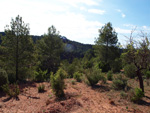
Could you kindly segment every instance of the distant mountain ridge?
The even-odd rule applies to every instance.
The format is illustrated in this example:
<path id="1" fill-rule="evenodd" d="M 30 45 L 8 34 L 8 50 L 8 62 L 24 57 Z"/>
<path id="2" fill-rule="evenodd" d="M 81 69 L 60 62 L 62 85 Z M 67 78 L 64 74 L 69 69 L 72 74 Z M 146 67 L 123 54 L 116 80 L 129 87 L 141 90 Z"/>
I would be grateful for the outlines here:
<path id="1" fill-rule="evenodd" d="M 66 59 L 70 61 L 70 62 L 75 58 L 83 58 L 85 53 L 87 52 L 90 48 L 91 50 L 93 45 L 89 44 L 84 44 L 74 41 L 72 41 L 68 39 L 64 36 L 61 37 L 61 38 L 65 44 L 64 51 L 62 55 L 61 56 L 62 59 Z"/>
<path id="2" fill-rule="evenodd" d="M 66 59 L 70 61 L 70 62 L 75 58 L 83 58 L 85 53 L 86 53 L 87 50 L 92 49 L 92 46 L 94 45 L 88 44 L 84 44 L 74 41 L 72 41 L 68 39 L 64 36 L 60 36 L 60 40 L 61 38 L 64 44 L 65 44 L 64 51 L 61 55 L 61 59 Z M 42 35 L 40 36 L 34 35 L 30 35 L 32 38 L 34 43 L 36 43 L 36 41 L 41 39 L 43 37 Z M 1 35 L 4 36 L 5 34 L 4 32 L 0 32 L 0 37 Z M 1 42 L 1 36 L 0 38 L 0 44 Z"/>

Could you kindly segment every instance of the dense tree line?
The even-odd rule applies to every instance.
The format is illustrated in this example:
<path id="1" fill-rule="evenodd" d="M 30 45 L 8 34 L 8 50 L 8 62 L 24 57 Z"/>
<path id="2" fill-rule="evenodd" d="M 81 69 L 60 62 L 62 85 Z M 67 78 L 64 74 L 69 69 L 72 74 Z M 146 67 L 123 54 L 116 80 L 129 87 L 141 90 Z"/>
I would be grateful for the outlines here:
<path id="1" fill-rule="evenodd" d="M 129 66 L 132 67 L 134 66 L 135 74 L 139 79 L 140 87 L 144 93 L 143 74 L 150 70 L 149 60 L 150 60 L 149 42 L 148 37 L 144 35 L 144 39 L 139 42 L 135 42 L 132 37 L 132 32 L 130 38 L 129 43 L 126 48 L 123 49 L 119 48 L 120 44 L 118 41 L 118 37 L 115 31 L 110 22 L 106 23 L 103 27 L 99 29 L 99 37 L 97 37 L 95 41 L 95 45 L 82 44 L 69 40 L 64 37 L 62 37 L 54 26 L 49 27 L 47 33 L 40 36 L 33 36 L 29 35 L 30 32 L 29 25 L 24 23 L 22 17 L 18 16 L 10 22 L 10 26 L 7 25 L 5 28 L 5 33 L 1 33 L 0 44 L 0 68 L 4 70 L 1 71 L 7 73 L 8 77 L 8 81 L 11 83 L 24 80 L 29 79 L 37 81 L 49 81 L 53 82 L 52 85 L 55 92 L 58 97 L 62 94 L 57 94 L 57 92 L 64 94 L 63 90 L 64 84 L 63 79 L 66 78 L 73 78 L 73 77 L 79 81 L 84 80 L 88 84 L 93 86 L 95 84 L 100 80 L 106 83 L 106 78 L 103 74 L 109 72 L 108 77 L 111 81 L 111 73 L 119 73 L 121 69 L 130 69 Z M 126 84 L 126 80 L 121 77 L 117 77 L 122 80 L 124 85 Z M 59 87 L 60 91 L 55 89 Z"/>

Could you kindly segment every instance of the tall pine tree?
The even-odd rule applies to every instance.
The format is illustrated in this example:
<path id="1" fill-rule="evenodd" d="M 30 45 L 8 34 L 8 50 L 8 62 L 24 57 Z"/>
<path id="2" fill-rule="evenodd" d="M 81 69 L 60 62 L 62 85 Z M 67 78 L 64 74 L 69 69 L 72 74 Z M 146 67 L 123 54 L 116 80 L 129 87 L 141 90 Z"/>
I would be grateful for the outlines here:
<path id="1" fill-rule="evenodd" d="M 105 68 L 103 71 L 108 71 L 110 68 L 110 64 L 119 54 L 119 52 L 117 47 L 118 37 L 117 39 L 117 34 L 113 28 L 111 23 L 109 22 L 103 26 L 99 31 L 99 37 L 96 39 L 95 44 L 96 42 L 95 49 L 96 55 L 101 62 L 103 62 L 103 64 Z"/>
<path id="2" fill-rule="evenodd" d="M 29 28 L 28 24 L 26 24 L 22 21 L 22 17 L 18 16 L 10 22 L 10 28 L 8 24 L 5 29 L 5 34 L 6 34 L 3 38 L 2 36 L 2 40 L 1 49 L 2 47 L 4 51 L 5 50 L 3 55 L 4 67 L 7 71 L 7 72 L 15 75 L 16 81 L 20 79 L 22 79 L 26 77 L 28 72 L 32 65 L 32 61 L 34 57 L 33 56 L 34 50 L 34 46 L 31 37 L 29 35 Z"/>
<path id="3" fill-rule="evenodd" d="M 53 26 L 52 26 L 48 28 L 48 33 L 44 35 L 42 39 L 40 40 L 38 40 L 37 44 L 36 48 L 37 47 L 38 54 L 39 56 L 39 60 L 41 63 L 39 67 L 43 70 L 48 70 L 48 72 L 56 72 L 58 68 L 60 65 L 60 55 L 63 50 L 63 43 L 60 37 L 59 32 L 57 32 L 56 28 Z"/>

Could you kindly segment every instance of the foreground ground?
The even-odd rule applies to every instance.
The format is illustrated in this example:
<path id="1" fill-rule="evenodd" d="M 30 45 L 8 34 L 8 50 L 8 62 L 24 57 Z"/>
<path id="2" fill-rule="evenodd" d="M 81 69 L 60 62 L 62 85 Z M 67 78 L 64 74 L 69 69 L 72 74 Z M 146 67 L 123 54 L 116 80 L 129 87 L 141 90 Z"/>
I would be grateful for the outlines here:
<path id="1" fill-rule="evenodd" d="M 112 90 L 111 86 L 111 82 L 109 80 L 106 85 L 101 85 L 100 83 L 93 87 L 88 86 L 83 83 L 79 83 L 77 82 L 73 85 L 72 83 L 73 79 L 66 79 L 65 82 L 66 86 L 65 91 L 66 96 L 65 98 L 61 100 L 57 100 L 53 94 L 49 83 L 45 82 L 41 83 L 29 82 L 22 84 L 19 85 L 21 92 L 19 96 L 19 100 L 13 99 L 8 98 L 7 96 L 2 93 L 0 95 L 0 113 L 45 113 L 43 112 L 50 113 L 150 113 L 150 88 L 146 86 L 146 94 L 145 92 L 146 97 L 143 98 L 143 100 L 142 104 L 134 104 L 131 102 L 121 98 L 120 95 L 120 91 L 116 91 Z M 38 93 L 37 87 L 41 84 L 45 84 L 45 92 L 41 93 Z"/>

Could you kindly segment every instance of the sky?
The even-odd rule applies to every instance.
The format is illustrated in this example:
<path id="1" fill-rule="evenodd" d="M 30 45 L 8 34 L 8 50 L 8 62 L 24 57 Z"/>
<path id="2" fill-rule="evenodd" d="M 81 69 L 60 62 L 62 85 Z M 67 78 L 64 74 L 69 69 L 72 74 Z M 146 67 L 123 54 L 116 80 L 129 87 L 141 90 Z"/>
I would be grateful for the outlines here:
<path id="1" fill-rule="evenodd" d="M 150 33 L 150 0 L 0 0 L 0 32 L 3 31 L 6 25 L 10 25 L 11 19 L 17 17 L 15 16 L 20 15 L 25 23 L 29 23 L 30 31 L 30 35 L 42 35 L 47 32 L 47 29 L 52 25 L 54 25 L 61 35 L 66 37 L 71 40 L 76 41 L 87 44 L 93 44 L 99 34 L 98 30 L 107 23 L 110 22 L 112 23 L 112 26 L 118 34 L 118 39 L 121 44 L 125 44 L 127 40 L 126 36 L 129 36 L 132 30 L 136 27 L 136 31 L 135 34 L 142 30 L 143 31 L 148 34 Z"/>

